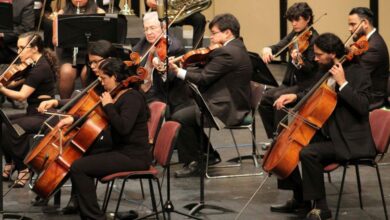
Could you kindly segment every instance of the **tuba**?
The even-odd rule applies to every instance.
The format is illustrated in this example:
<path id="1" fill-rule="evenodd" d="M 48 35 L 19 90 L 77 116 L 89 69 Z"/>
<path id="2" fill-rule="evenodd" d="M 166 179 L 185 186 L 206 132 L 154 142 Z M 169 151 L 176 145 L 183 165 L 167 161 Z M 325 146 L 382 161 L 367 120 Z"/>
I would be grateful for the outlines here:
<path id="1" fill-rule="evenodd" d="M 185 5 L 187 6 L 184 12 L 179 16 L 175 22 L 179 22 L 183 20 L 189 16 L 197 12 L 199 12 L 205 10 L 211 6 L 212 2 L 212 0 L 168 0 L 168 16 L 169 20 L 173 20 L 173 19 L 176 15 L 183 7 Z"/>

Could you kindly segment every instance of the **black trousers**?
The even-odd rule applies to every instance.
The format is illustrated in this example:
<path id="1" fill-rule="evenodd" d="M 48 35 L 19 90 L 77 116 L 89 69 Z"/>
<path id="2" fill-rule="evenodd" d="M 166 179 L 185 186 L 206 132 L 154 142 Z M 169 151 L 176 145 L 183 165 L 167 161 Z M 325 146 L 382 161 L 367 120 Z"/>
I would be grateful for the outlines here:
<path id="1" fill-rule="evenodd" d="M 302 178 L 301 178 L 299 169 L 297 166 L 289 177 L 283 180 L 278 180 L 278 189 L 284 189 L 294 190 L 297 192 L 303 192 L 299 197 L 306 201 L 320 199 L 325 198 L 324 174 L 323 170 L 325 166 L 335 161 L 336 155 L 335 150 L 336 146 L 330 141 L 323 142 L 318 142 L 309 144 L 309 145 L 301 150 L 299 156 L 301 162 L 302 174 Z"/>
<path id="2" fill-rule="evenodd" d="M 28 167 L 22 162 L 27 155 L 30 150 L 30 146 L 29 139 L 31 134 L 37 134 L 42 124 L 47 118 L 47 116 L 39 114 L 35 115 L 17 114 L 19 115 L 13 115 L 9 117 L 13 125 L 14 124 L 18 124 L 21 128 L 25 130 L 25 134 L 18 136 L 12 132 L 9 127 L 7 127 L 3 122 L 2 127 L 1 142 L 1 146 L 3 150 L 6 163 L 14 162 L 16 170 L 22 170 Z"/>
<path id="3" fill-rule="evenodd" d="M 77 160 L 72 164 L 70 171 L 72 183 L 72 187 L 74 188 L 80 209 L 80 215 L 81 219 L 97 219 L 95 220 L 106 219 L 105 215 L 99 207 L 97 199 L 95 183 L 94 178 L 100 178 L 113 173 L 132 170 L 140 170 L 149 169 L 150 161 L 138 156 L 129 156 L 117 151 L 111 151 L 109 152 L 105 152 L 84 157 Z"/>
<path id="4" fill-rule="evenodd" d="M 199 12 L 198 12 L 186 18 L 182 21 L 176 24 L 177 25 L 189 25 L 193 27 L 193 41 L 192 43 L 193 49 L 199 48 L 202 47 L 202 41 L 205 30 L 206 20 L 205 16 Z"/>
<path id="5" fill-rule="evenodd" d="M 187 164 L 193 161 L 198 161 L 200 152 L 200 138 L 203 138 L 202 142 L 203 144 L 202 149 L 207 150 L 209 140 L 208 136 L 204 133 L 203 128 L 200 127 L 200 121 L 196 112 L 198 107 L 195 105 L 190 105 L 192 106 L 185 107 L 177 111 L 172 115 L 171 120 L 179 122 L 181 126 L 178 137 L 176 141 L 176 147 L 178 151 L 179 162 Z M 210 152 L 213 153 L 214 149 L 210 146 Z"/>
<path id="6" fill-rule="evenodd" d="M 262 97 L 258 110 L 261 118 L 268 138 L 274 138 L 274 133 L 277 129 L 278 124 L 282 120 L 286 113 L 280 110 L 276 110 L 273 105 L 274 103 L 281 95 L 291 93 L 295 93 L 299 90 L 297 86 L 292 86 L 280 85 L 279 87 L 273 88 L 266 91 Z"/>

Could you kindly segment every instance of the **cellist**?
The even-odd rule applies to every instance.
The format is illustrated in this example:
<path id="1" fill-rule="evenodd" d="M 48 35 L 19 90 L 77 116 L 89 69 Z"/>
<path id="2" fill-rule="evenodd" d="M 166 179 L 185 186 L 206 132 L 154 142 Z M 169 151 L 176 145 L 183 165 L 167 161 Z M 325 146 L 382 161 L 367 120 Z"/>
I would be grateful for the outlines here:
<path id="1" fill-rule="evenodd" d="M 369 122 L 369 90 L 371 86 L 370 76 L 360 65 L 355 59 L 342 65 L 337 60 L 344 55 L 345 51 L 343 43 L 336 35 L 330 33 L 326 33 L 321 35 L 315 40 L 314 45 L 315 60 L 319 65 L 319 74 L 329 71 L 331 75 L 327 82 L 329 86 L 333 87 L 337 95 L 337 103 L 335 109 L 322 128 L 316 134 L 309 144 L 300 151 L 299 158 L 301 162 L 302 170 L 302 180 L 297 166 L 288 178 L 278 181 L 278 188 L 293 190 L 293 198 L 282 205 L 271 206 L 271 211 L 276 212 L 293 213 L 299 211 L 309 211 L 307 215 L 307 219 L 327 219 L 331 218 L 331 212 L 327 205 L 323 175 L 323 167 L 331 163 L 360 158 L 371 158 L 375 156 L 376 152 L 371 134 Z M 275 101 L 274 105 L 276 109 L 282 109 L 285 105 L 295 102 L 304 96 L 305 92 L 287 94 L 283 95 Z M 314 201 L 314 208 L 310 212 L 311 205 L 311 201 Z"/>
<path id="2" fill-rule="evenodd" d="M 121 91 L 113 98 L 109 93 L 123 80 L 129 76 L 126 66 L 122 61 L 116 58 L 106 58 L 99 65 L 101 83 L 105 90 L 101 97 L 101 101 L 105 112 L 107 116 L 112 136 L 113 146 L 110 151 L 83 157 L 75 161 L 70 168 L 70 174 L 73 186 L 77 196 L 75 197 L 79 205 L 80 217 L 83 219 L 106 219 L 105 214 L 99 207 L 97 200 L 94 178 L 102 177 L 117 172 L 132 170 L 142 170 L 147 169 L 150 165 L 152 160 L 148 138 L 147 122 L 149 115 L 149 109 L 146 103 L 143 92 L 139 89 L 140 82 L 132 84 L 128 88 Z M 66 126 L 71 124 L 76 120 L 71 116 L 61 120 L 58 125 L 60 127 Z"/>

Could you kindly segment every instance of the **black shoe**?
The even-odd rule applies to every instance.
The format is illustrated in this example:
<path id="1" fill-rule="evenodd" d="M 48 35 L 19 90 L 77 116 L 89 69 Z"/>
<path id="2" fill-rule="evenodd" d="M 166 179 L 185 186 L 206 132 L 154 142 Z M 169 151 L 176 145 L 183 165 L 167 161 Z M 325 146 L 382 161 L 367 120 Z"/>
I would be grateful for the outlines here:
<path id="1" fill-rule="evenodd" d="M 208 165 L 213 165 L 217 164 L 221 162 L 221 158 L 219 154 L 215 149 L 214 151 L 210 153 L 208 160 Z"/>
<path id="2" fill-rule="evenodd" d="M 48 199 L 42 199 L 41 197 L 37 196 L 31 201 L 32 206 L 47 206 L 48 202 Z"/>
<path id="3" fill-rule="evenodd" d="M 311 203 L 309 202 L 299 202 L 294 199 L 289 199 L 291 200 L 287 200 L 286 203 L 279 205 L 272 205 L 270 209 L 271 211 L 271 212 L 290 213 L 297 213 L 306 212 L 310 210 L 311 208 Z"/>
<path id="4" fill-rule="evenodd" d="M 117 214 L 117 218 L 121 220 L 132 220 L 138 218 L 138 214 L 137 212 L 133 210 L 129 210 L 128 212 L 118 212 Z"/>
<path id="5" fill-rule="evenodd" d="M 313 209 L 307 214 L 306 219 L 309 220 L 323 220 L 330 219 L 332 216 L 331 211 L 328 209 L 324 210 L 320 209 Z"/>
<path id="6" fill-rule="evenodd" d="M 179 170 L 175 172 L 175 177 L 178 178 L 182 178 L 186 177 L 195 176 L 199 175 L 200 171 L 198 163 L 199 162 L 193 161 L 187 165 L 184 166 L 183 169 Z"/>
<path id="7" fill-rule="evenodd" d="M 62 209 L 61 208 L 61 213 L 64 215 L 71 215 L 76 214 L 80 211 L 79 210 L 78 202 L 75 195 L 72 195 L 67 205 L 67 206 Z"/>

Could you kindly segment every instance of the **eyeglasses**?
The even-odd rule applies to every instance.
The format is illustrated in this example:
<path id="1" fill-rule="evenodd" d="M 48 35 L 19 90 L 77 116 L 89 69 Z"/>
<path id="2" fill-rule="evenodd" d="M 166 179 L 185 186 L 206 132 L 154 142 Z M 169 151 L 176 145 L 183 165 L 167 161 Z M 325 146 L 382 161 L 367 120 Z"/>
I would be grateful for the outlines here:
<path id="1" fill-rule="evenodd" d="M 17 47 L 18 51 L 21 51 L 25 49 L 26 48 L 31 48 L 31 46 L 19 46 Z"/>
<path id="2" fill-rule="evenodd" d="M 144 28 L 144 31 L 145 33 L 149 31 L 149 30 L 152 31 L 156 30 L 160 27 L 156 26 L 152 26 Z"/>
<path id="3" fill-rule="evenodd" d="M 222 31 L 217 31 L 219 32 L 211 32 L 212 37 L 213 36 L 219 33 L 222 33 Z"/>
<path id="4" fill-rule="evenodd" d="M 96 65 L 97 65 L 102 61 L 105 59 L 103 57 L 102 59 L 90 61 L 88 62 L 89 66 Z"/>

